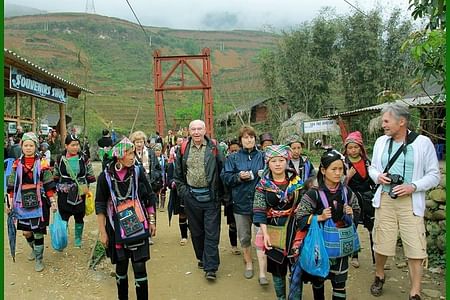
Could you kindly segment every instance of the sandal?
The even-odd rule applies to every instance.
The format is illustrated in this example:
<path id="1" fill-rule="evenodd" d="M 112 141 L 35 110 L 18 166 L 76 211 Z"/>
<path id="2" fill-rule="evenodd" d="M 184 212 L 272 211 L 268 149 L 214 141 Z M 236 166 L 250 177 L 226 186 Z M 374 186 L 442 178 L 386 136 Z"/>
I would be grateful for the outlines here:
<path id="1" fill-rule="evenodd" d="M 376 276 L 375 275 L 375 279 L 370 288 L 370 291 L 372 295 L 376 297 L 381 296 L 384 283 L 385 283 L 385 278 L 381 279 L 380 277 Z"/>
<path id="2" fill-rule="evenodd" d="M 351 265 L 355 268 L 359 268 L 360 264 L 359 263 L 358 258 L 352 258 L 351 261 Z"/>
<path id="3" fill-rule="evenodd" d="M 240 255 L 241 253 L 241 251 L 235 246 L 233 246 L 231 250 L 232 254 L 236 255 Z"/>

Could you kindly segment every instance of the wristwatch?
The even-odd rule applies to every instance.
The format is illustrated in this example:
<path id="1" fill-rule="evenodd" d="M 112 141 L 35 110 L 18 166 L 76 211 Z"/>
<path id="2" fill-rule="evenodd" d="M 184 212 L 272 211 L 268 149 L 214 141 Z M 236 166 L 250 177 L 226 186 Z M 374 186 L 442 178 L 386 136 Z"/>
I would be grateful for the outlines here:
<path id="1" fill-rule="evenodd" d="M 415 193 L 417 189 L 417 186 L 413 183 L 410 184 L 413 186 L 414 190 Z"/>

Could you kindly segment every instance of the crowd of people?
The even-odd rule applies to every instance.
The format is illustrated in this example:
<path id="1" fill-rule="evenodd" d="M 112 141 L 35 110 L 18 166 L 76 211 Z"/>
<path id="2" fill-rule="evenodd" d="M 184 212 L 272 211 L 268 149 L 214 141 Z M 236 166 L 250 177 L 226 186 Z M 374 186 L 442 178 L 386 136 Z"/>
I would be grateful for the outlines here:
<path id="1" fill-rule="evenodd" d="M 14 138 L 14 145 L 9 145 L 14 161 L 13 170 L 8 179 L 8 213 L 14 212 L 17 219 L 17 229 L 21 230 L 32 250 L 28 260 L 35 260 L 35 270 L 40 273 L 45 267 L 43 260 L 44 238 L 51 211 L 59 211 L 63 220 L 75 219 L 74 247 L 81 247 L 85 213 L 85 199 L 92 183 L 97 182 L 95 203 L 100 239 L 112 264 L 116 265 L 116 278 L 118 299 L 128 299 L 128 268 L 130 261 L 133 268 L 137 299 L 148 299 L 148 282 L 146 266 L 156 229 L 156 214 L 167 209 L 179 218 L 180 246 L 187 246 L 189 234 L 198 268 L 203 269 L 207 281 L 217 280 L 220 263 L 219 249 L 222 207 L 227 221 L 231 253 L 243 256 L 242 277 L 248 280 L 254 277 L 257 268 L 259 285 L 266 286 L 272 281 L 276 299 L 301 299 L 304 285 L 310 283 L 315 300 L 325 299 L 325 281 L 330 279 L 333 300 L 347 299 L 346 283 L 350 266 L 359 267 L 359 239 L 356 227 L 360 224 L 368 230 L 375 269 L 375 278 L 368 292 L 374 296 L 382 296 L 385 281 L 384 265 L 388 256 L 393 256 L 399 233 L 408 264 L 411 283 L 409 299 L 420 300 L 422 264 L 427 257 L 424 220 L 425 192 L 438 184 L 440 177 L 436 152 L 430 139 L 408 130 L 410 115 L 407 107 L 390 103 L 381 112 L 384 134 L 376 141 L 371 161 L 365 147 L 361 133 L 357 131 L 349 133 L 342 146 L 325 148 L 317 167 L 304 153 L 305 144 L 301 136 L 294 134 L 287 140 L 276 143 L 271 133 L 258 134 L 252 126 L 241 126 L 236 140 L 219 143 L 206 135 L 205 123 L 201 120 L 193 120 L 185 131 L 149 138 L 141 130 L 114 142 L 106 129 L 98 143 L 103 169 L 96 178 L 88 155 L 81 149 L 82 141 L 75 135 L 69 133 L 64 142 L 64 150 L 55 156 L 50 146 L 59 139 L 52 134 L 43 142 L 31 131 Z M 314 255 L 305 256 L 313 250 L 302 247 L 305 241 L 315 238 L 309 228 L 316 223 L 322 224 L 324 234 Z M 317 275 L 317 270 L 305 268 L 304 260 L 317 260 L 319 256 L 326 257 L 325 275 Z M 255 248 L 258 266 L 252 263 Z M 18 143 L 19 151 L 13 148 Z"/>

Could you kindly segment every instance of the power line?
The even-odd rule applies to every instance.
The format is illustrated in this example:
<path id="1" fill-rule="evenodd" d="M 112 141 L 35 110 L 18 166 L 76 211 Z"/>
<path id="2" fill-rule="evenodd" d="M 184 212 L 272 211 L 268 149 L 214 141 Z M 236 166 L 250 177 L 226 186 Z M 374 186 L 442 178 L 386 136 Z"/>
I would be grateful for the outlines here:
<path id="1" fill-rule="evenodd" d="M 140 21 L 131 5 L 128 0 L 126 0 L 127 3 L 131 10 L 137 21 L 144 33 L 144 34 L 149 42 L 151 43 L 151 39 L 147 34 L 145 30 Z"/>
<path id="2" fill-rule="evenodd" d="M 368 15 L 357 7 L 348 1 L 346 0 L 343 1 L 345 2 L 351 6 L 359 12 L 365 16 L 368 17 Z"/>

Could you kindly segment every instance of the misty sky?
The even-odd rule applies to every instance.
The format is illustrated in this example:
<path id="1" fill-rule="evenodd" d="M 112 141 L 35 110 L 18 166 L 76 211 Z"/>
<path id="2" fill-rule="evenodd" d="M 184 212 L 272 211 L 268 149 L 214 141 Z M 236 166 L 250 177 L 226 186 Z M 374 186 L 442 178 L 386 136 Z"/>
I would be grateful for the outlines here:
<path id="1" fill-rule="evenodd" d="M 129 0 L 138 17 L 143 25 L 184 29 L 252 29 L 261 30 L 269 27 L 278 28 L 289 27 L 314 18 L 318 13 L 321 7 L 328 6 L 334 8 L 338 14 L 347 14 L 356 11 L 343 0 L 202 0 L 166 0 L 162 1 L 142 0 Z M 93 1 L 97 14 L 129 20 L 136 23 L 135 19 L 125 0 L 11 0 L 5 2 L 31 7 L 50 12 L 86 12 L 86 2 L 91 9 Z M 370 0 L 346 0 L 366 12 L 378 6 L 383 7 L 383 11 L 387 13 L 395 7 L 401 8 L 405 15 L 411 15 L 407 9 L 409 5 L 407 0 L 374 1 Z"/>

